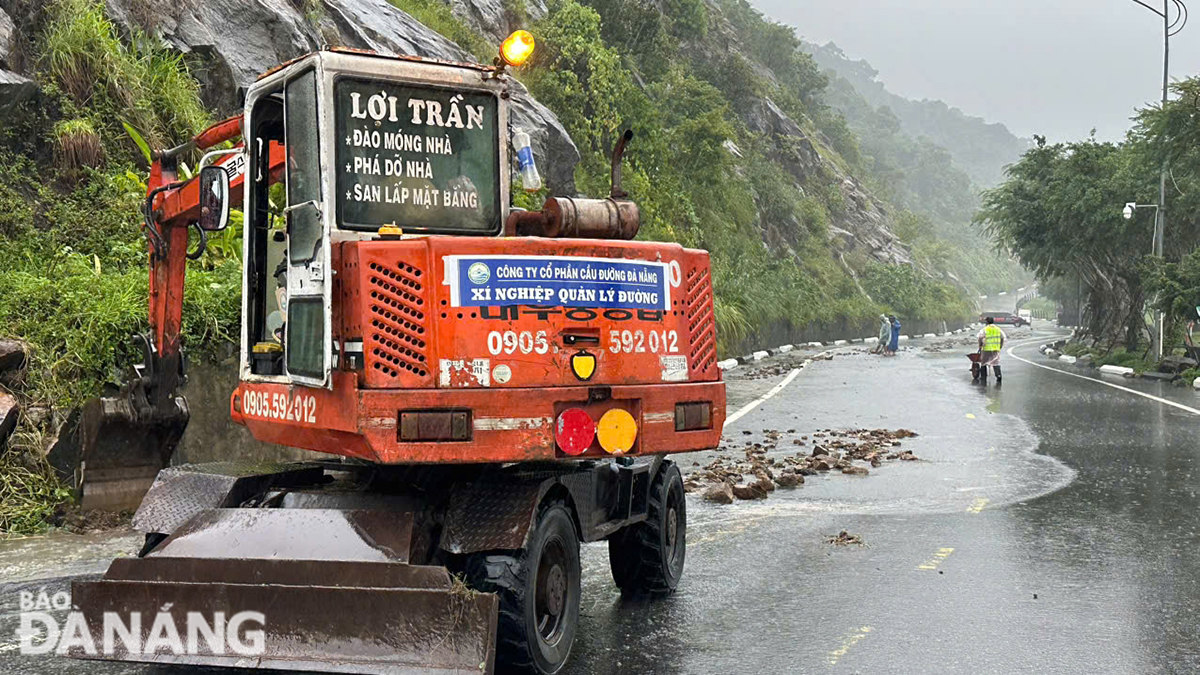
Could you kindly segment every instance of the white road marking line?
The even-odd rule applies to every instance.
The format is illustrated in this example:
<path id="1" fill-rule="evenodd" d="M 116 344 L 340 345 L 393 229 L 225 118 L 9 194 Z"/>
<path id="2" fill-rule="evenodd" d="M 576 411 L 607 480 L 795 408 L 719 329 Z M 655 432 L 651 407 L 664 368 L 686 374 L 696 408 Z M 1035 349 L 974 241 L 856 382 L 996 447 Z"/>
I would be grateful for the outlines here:
<path id="1" fill-rule="evenodd" d="M 1084 376 L 1037 363 L 1016 355 L 1013 351 L 1019 346 L 1026 346 L 1022 344 L 1011 347 L 1007 350 L 1009 355 L 1017 360 L 1039 368 L 1113 388 L 1189 412 L 1196 415 L 1200 415 L 1200 409 L 1194 408 L 1156 396 L 1102 380 Z"/>
<path id="2" fill-rule="evenodd" d="M 796 368 L 789 373 L 782 382 L 761 397 L 743 407 L 733 414 L 727 417 L 725 421 L 725 427 L 729 426 L 783 390 L 790 382 L 796 378 L 802 369 Z"/>

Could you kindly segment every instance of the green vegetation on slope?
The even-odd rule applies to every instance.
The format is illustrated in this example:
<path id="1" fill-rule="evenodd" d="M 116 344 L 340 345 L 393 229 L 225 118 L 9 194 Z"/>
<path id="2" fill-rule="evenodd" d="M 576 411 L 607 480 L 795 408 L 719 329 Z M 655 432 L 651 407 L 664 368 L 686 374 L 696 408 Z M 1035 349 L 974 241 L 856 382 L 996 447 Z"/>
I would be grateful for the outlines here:
<path id="1" fill-rule="evenodd" d="M 118 369 L 137 360 L 128 336 L 147 329 L 147 284 L 146 249 L 139 216 L 145 191 L 144 156 L 121 123 L 127 123 L 157 148 L 177 144 L 209 124 L 210 116 L 199 101 L 197 84 L 180 58 L 139 35 L 124 43 L 103 13 L 103 4 L 89 0 L 57 0 L 46 6 L 36 60 L 43 101 L 28 103 L 0 128 L 0 322 L 7 334 L 28 341 L 33 355 L 20 395 L 24 410 L 53 409 L 60 417 L 73 405 L 99 392 L 104 383 L 123 379 Z M 41 526 L 54 504 L 67 497 L 41 459 L 53 431 L 53 415 L 39 423 L 25 415 L 0 464 L 0 531 L 29 532 Z M 199 355 L 236 335 L 240 309 L 240 266 L 235 256 L 190 268 L 185 301 L 185 342 Z"/>

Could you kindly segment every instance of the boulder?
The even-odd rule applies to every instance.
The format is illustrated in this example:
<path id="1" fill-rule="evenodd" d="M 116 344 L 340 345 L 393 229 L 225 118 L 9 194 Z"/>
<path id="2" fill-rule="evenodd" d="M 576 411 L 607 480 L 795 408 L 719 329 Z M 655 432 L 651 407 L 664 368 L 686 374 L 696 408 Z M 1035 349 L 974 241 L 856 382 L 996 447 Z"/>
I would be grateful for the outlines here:
<path id="1" fill-rule="evenodd" d="M 776 488 L 774 480 L 763 473 L 756 474 L 757 480 L 751 485 L 767 492 L 773 492 Z"/>
<path id="2" fill-rule="evenodd" d="M 804 482 L 803 476 L 796 473 L 787 472 L 782 474 L 777 478 L 776 483 L 777 486 L 787 488 L 796 487 Z"/>
<path id="3" fill-rule="evenodd" d="M 0 379 L 10 382 L 19 378 L 19 374 L 24 370 L 27 364 L 29 354 L 28 345 L 23 341 L 12 339 L 0 339 Z"/>
<path id="4" fill-rule="evenodd" d="M 38 90 L 37 83 L 17 72 L 20 67 L 17 51 L 19 36 L 12 18 L 0 8 L 0 114 L 8 114 L 23 102 L 35 95 Z"/>
<path id="5" fill-rule="evenodd" d="M 1169 355 L 1163 357 L 1159 364 L 1158 371 L 1166 373 L 1178 373 L 1196 367 L 1198 364 L 1196 360 L 1185 356 Z"/>
<path id="6" fill-rule="evenodd" d="M 19 417 L 20 409 L 16 398 L 10 394 L 0 392 L 0 449 L 6 446 L 8 439 L 15 429 Z"/>
<path id="7" fill-rule="evenodd" d="M 734 500 L 734 495 L 731 486 L 725 482 L 720 482 L 710 487 L 703 495 L 705 500 L 721 504 L 731 504 Z"/>
<path id="8" fill-rule="evenodd" d="M 859 466 L 847 466 L 841 470 L 843 474 L 852 475 L 868 475 L 869 471 L 867 468 Z"/>
<path id="9" fill-rule="evenodd" d="M 734 497 L 741 500 L 751 500 L 766 499 L 768 495 L 767 491 L 756 483 L 746 485 L 734 485 L 731 489 Z"/>
<path id="10" fill-rule="evenodd" d="M 410 55 L 462 62 L 473 62 L 477 59 L 385 0 L 323 0 L 315 26 L 290 0 L 206 0 L 202 2 L 155 5 L 150 11 L 142 0 L 106 0 L 109 17 L 126 30 L 145 29 L 147 21 L 169 46 L 191 56 L 197 65 L 191 71 L 201 83 L 204 102 L 224 114 L 236 113 L 245 90 L 265 71 L 328 44 L 367 50 L 385 54 Z M 541 174 L 553 195 L 575 195 L 574 169 L 581 156 L 559 120 L 514 79 L 511 100 L 512 126 L 529 132 Z"/>

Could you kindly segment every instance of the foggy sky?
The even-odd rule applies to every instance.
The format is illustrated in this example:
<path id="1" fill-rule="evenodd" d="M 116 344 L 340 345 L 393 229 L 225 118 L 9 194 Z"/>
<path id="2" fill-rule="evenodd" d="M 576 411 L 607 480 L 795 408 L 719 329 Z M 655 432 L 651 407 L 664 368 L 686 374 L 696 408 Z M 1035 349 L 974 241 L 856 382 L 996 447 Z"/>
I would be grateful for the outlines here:
<path id="1" fill-rule="evenodd" d="M 1017 136 L 1046 135 L 1051 142 L 1085 137 L 1094 126 L 1101 140 L 1120 140 L 1136 107 L 1161 98 L 1162 56 L 1162 19 L 1130 0 L 749 0 L 768 17 L 796 27 L 801 38 L 820 44 L 833 41 L 853 60 L 864 58 L 880 72 L 878 78 L 893 92 L 909 98 L 936 98 L 971 115 L 1006 124 Z M 1171 39 L 1171 79 L 1200 74 L 1200 0 L 1187 0 L 1192 18 L 1181 34 Z M 1156 6 L 1162 0 L 1146 0 Z"/>

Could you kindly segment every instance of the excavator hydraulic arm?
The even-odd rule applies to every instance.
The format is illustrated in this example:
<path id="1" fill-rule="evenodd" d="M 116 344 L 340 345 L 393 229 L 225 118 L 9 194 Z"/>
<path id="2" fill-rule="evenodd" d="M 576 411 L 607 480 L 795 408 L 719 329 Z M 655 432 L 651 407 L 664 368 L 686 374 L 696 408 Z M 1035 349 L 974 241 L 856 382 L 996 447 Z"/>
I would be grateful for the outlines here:
<path id="1" fill-rule="evenodd" d="M 76 437 L 58 445 L 49 458 L 60 474 L 80 492 L 80 503 L 85 509 L 130 510 L 136 508 L 160 469 L 166 467 L 190 417 L 186 401 L 177 391 L 185 380 L 185 361 L 180 341 L 187 260 L 203 251 L 188 254 L 189 231 L 200 218 L 199 177 L 179 180 L 179 160 L 185 153 L 210 149 L 241 137 L 241 115 L 216 123 L 179 147 L 154 153 L 143 212 L 149 255 L 149 333 L 132 336 L 141 351 L 142 361 L 115 395 L 92 399 L 85 404 L 75 425 L 66 432 Z M 241 206 L 246 175 L 244 158 L 237 151 L 220 155 L 215 163 L 229 172 L 231 206 Z M 283 147 L 273 142 L 271 149 L 271 178 L 277 177 L 283 166 Z"/>

